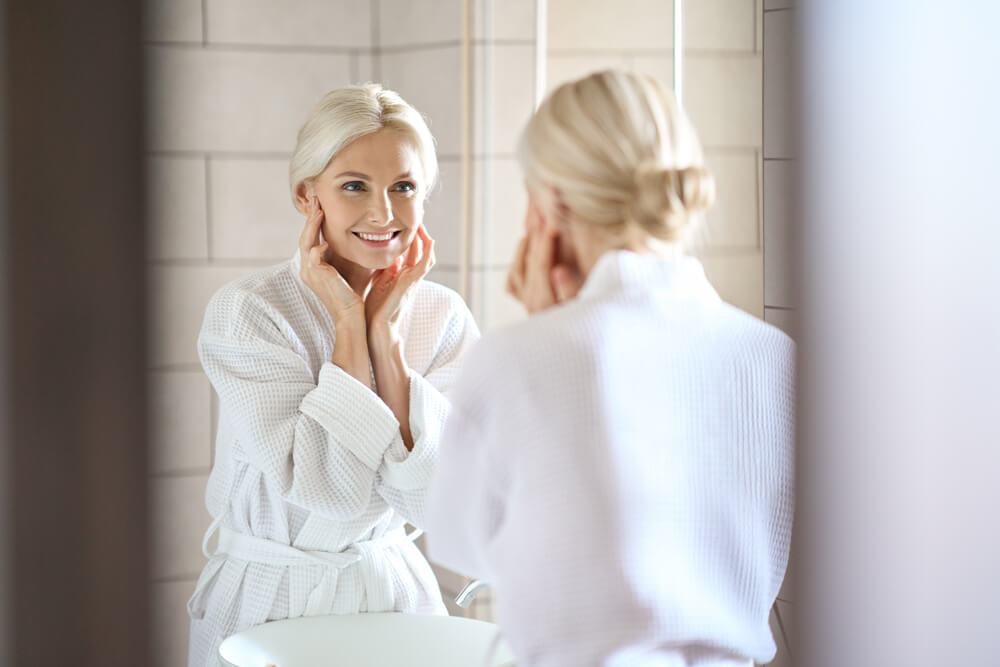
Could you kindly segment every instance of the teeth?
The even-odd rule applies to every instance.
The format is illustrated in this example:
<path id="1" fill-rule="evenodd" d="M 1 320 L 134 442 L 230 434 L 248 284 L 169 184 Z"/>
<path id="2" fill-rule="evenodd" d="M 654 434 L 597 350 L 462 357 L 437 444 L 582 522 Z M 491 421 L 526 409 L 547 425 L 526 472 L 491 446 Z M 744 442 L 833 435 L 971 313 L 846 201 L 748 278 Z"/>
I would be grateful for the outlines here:
<path id="1" fill-rule="evenodd" d="M 358 232 L 358 236 L 365 240 L 376 242 L 384 241 L 388 240 L 392 238 L 395 232 L 390 232 L 382 234 L 374 234 Z"/>

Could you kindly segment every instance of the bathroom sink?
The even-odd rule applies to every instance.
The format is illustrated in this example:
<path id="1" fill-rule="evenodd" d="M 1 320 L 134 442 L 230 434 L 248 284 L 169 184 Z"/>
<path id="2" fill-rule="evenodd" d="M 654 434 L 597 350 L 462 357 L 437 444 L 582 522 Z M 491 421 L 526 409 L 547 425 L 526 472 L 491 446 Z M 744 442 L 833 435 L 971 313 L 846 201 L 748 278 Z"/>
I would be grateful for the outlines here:
<path id="1" fill-rule="evenodd" d="M 361 614 L 306 617 L 266 623 L 227 638 L 220 647 L 220 656 L 231 665 L 242 667 L 387 667 L 514 667 L 514 657 L 502 639 L 488 663 L 486 659 L 499 629 L 492 623 L 457 617 L 395 613 L 367 613 Z"/>

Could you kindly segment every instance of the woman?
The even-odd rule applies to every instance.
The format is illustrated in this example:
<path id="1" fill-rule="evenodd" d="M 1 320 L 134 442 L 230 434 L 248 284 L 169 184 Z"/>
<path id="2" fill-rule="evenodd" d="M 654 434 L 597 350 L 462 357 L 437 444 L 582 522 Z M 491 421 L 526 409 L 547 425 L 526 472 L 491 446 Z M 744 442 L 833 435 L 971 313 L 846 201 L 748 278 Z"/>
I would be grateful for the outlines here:
<path id="1" fill-rule="evenodd" d="M 316 614 L 392 611 L 446 613 L 431 568 L 405 532 L 404 523 L 422 526 L 426 486 L 437 458 L 438 440 L 450 404 L 445 396 L 465 349 L 479 337 L 477 327 L 458 294 L 422 279 L 434 263 L 433 243 L 422 224 L 424 201 L 438 174 L 433 139 L 421 116 L 395 93 L 372 84 L 336 90 L 326 95 L 301 128 L 289 171 L 294 205 L 307 216 L 294 259 L 254 273 L 222 288 L 209 303 L 198 343 L 201 362 L 220 399 L 215 461 L 207 489 L 207 505 L 215 520 L 204 542 L 218 529 L 218 548 L 207 563 L 188 606 L 191 619 L 190 665 L 218 665 L 218 646 L 226 636 L 266 621 Z"/>
<path id="2" fill-rule="evenodd" d="M 753 661 L 766 662 L 776 653 L 767 618 L 786 570 L 792 514 L 793 430 L 793 343 L 780 331 L 720 301 L 698 262 L 680 251 L 697 215 L 711 203 L 713 188 L 695 132 L 673 99 L 648 77 L 610 70 L 561 86 L 542 104 L 522 135 L 521 158 L 529 194 L 528 233 L 510 275 L 509 288 L 532 314 L 527 320 L 485 337 L 465 362 L 441 446 L 441 460 L 428 496 L 429 548 L 436 561 L 496 584 L 498 620 L 522 666 L 645 665 L 751 666 Z"/>

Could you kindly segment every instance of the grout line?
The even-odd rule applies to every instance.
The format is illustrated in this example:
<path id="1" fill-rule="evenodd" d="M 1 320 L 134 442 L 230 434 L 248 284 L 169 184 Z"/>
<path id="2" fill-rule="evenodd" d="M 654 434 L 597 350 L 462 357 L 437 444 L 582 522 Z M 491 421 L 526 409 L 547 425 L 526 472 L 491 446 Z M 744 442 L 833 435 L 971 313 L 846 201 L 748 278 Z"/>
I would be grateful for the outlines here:
<path id="1" fill-rule="evenodd" d="M 211 186 L 210 170 L 212 157 L 206 155 L 204 160 L 205 178 L 205 210 L 206 232 L 206 254 L 209 259 L 213 259 L 213 224 L 211 210 L 212 193 Z"/>
<path id="2" fill-rule="evenodd" d="M 794 11 L 795 7 L 784 7 L 781 8 L 764 9 L 763 13 L 768 14 L 766 13 L 770 13 L 787 12 Z"/>
<path id="3" fill-rule="evenodd" d="M 144 44 L 151 46 L 181 50 L 215 51 L 222 52 L 307 54 L 346 55 L 352 51 L 369 52 L 373 50 L 365 47 L 332 46 L 314 45 L 241 43 L 237 42 L 227 43 L 216 43 L 184 41 L 147 40 Z"/>
<path id="4" fill-rule="evenodd" d="M 766 311 L 767 310 L 775 310 L 789 312 L 794 312 L 799 309 L 795 307 L 785 306 L 781 306 L 769 305 L 765 303 L 764 307 Z"/>
<path id="5" fill-rule="evenodd" d="M 765 163 L 770 162 L 794 162 L 798 160 L 796 158 L 780 157 L 764 157 L 763 160 Z"/>

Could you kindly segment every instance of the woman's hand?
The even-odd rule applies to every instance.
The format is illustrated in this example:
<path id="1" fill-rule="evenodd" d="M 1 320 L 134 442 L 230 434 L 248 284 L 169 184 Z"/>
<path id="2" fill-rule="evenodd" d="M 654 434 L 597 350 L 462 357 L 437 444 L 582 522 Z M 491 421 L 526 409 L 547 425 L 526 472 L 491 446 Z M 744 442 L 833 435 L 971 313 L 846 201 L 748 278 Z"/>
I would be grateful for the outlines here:
<path id="1" fill-rule="evenodd" d="M 303 281 L 321 300 L 329 312 L 338 330 L 364 324 L 364 301 L 361 295 L 357 294 L 337 270 L 324 259 L 330 244 L 326 241 L 320 241 L 320 232 L 324 214 L 315 196 L 310 199 L 307 211 L 307 219 L 299 243 L 301 262 L 300 275 Z"/>
<path id="2" fill-rule="evenodd" d="M 530 206 L 527 214 L 526 225 L 526 234 L 519 243 L 507 280 L 507 291 L 515 298 L 522 303 L 530 314 L 546 309 L 575 297 L 582 285 L 582 280 L 572 268 L 558 263 L 556 249 L 559 233 L 556 227 L 545 220 L 540 216 L 536 207 Z"/>
<path id="3" fill-rule="evenodd" d="M 434 242 L 421 224 L 407 252 L 388 267 L 375 273 L 364 303 L 365 313 L 370 339 L 373 333 L 394 333 L 413 287 L 428 273 L 435 263 Z"/>

